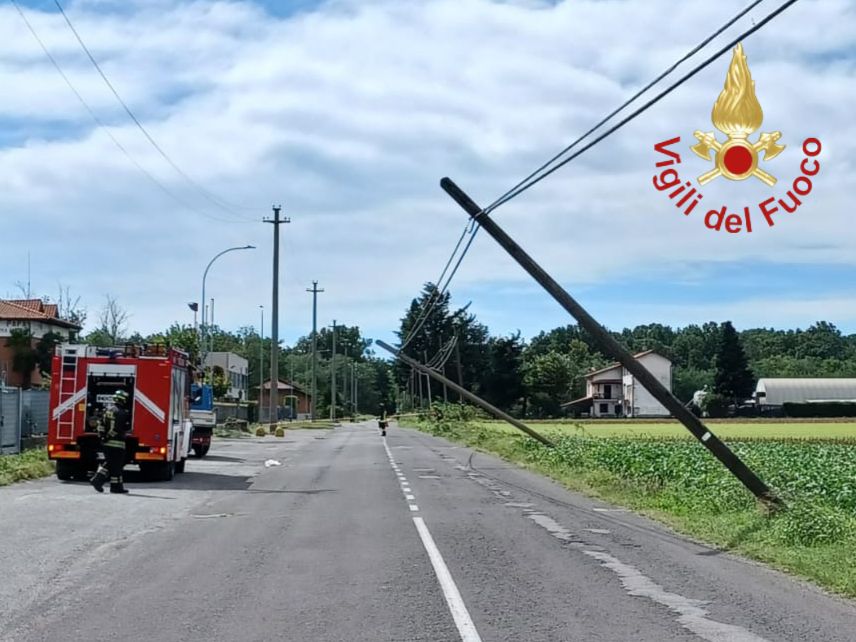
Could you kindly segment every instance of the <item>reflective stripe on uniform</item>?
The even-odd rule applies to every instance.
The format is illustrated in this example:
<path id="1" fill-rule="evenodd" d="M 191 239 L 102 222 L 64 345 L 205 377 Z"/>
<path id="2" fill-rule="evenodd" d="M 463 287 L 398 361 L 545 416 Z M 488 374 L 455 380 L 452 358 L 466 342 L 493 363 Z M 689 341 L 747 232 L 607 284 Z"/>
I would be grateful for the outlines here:
<path id="1" fill-rule="evenodd" d="M 124 449 L 125 445 L 124 441 L 108 440 L 105 444 L 105 446 L 113 448 L 119 448 Z"/>

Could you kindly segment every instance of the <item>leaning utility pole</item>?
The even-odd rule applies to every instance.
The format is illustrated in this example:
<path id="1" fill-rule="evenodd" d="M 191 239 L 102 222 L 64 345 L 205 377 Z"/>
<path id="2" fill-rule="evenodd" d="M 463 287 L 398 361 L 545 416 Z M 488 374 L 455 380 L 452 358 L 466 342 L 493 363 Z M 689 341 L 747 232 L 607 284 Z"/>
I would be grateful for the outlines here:
<path id="1" fill-rule="evenodd" d="M 555 444 L 551 440 L 484 400 L 451 381 L 434 369 L 422 364 L 380 340 L 376 340 L 376 345 L 396 356 L 399 360 L 417 370 L 426 377 L 433 378 L 450 387 L 461 395 L 489 412 L 498 418 L 502 419 L 550 448 L 554 448 Z"/>
<path id="2" fill-rule="evenodd" d="M 331 421 L 335 421 L 336 413 L 335 414 L 336 400 L 336 377 L 335 366 L 336 344 L 336 321 L 334 318 L 332 326 L 332 347 L 330 367 L 331 371 L 331 394 L 330 417 Z"/>
<path id="3" fill-rule="evenodd" d="M 267 218 L 263 221 L 274 225 L 273 257 L 272 317 L 271 324 L 271 373 L 269 430 L 272 434 L 276 430 L 278 419 L 278 362 L 279 352 L 278 329 L 279 259 L 279 225 L 290 223 L 290 219 L 286 217 L 280 218 L 281 206 L 273 206 L 274 219 Z"/>
<path id="4" fill-rule="evenodd" d="M 578 322 L 579 326 L 588 332 L 602 352 L 616 360 L 674 417 L 749 490 L 761 501 L 773 507 L 783 507 L 783 501 L 724 443 L 697 417 L 676 398 L 671 392 L 601 325 L 529 255 L 478 205 L 449 178 L 442 178 L 440 187 L 483 229 Z"/>
<path id="5" fill-rule="evenodd" d="M 311 374 L 311 388 L 310 411 L 311 420 L 314 421 L 316 418 L 317 377 L 317 294 L 325 291 L 317 288 L 318 282 L 313 280 L 313 288 L 305 291 L 313 293 L 312 331 L 312 351 Z"/>

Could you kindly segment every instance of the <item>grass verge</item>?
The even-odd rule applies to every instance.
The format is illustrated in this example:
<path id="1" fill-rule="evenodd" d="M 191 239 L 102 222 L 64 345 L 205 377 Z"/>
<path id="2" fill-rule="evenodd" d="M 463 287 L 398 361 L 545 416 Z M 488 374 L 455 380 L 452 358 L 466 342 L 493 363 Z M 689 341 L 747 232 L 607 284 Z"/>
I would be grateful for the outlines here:
<path id="1" fill-rule="evenodd" d="M 54 464 L 48 458 L 44 448 L 36 448 L 13 455 L 0 455 L 0 486 L 7 485 L 19 481 L 29 479 L 35 479 L 48 476 L 54 473 Z"/>
<path id="2" fill-rule="evenodd" d="M 761 511 L 750 494 L 705 450 L 694 442 L 674 439 L 629 439 L 618 437 L 555 436 L 558 448 L 551 450 L 521 434 L 481 422 L 446 417 L 440 420 L 409 421 L 405 424 L 487 452 L 547 476 L 571 489 L 635 510 L 709 544 L 770 564 L 774 567 L 807 578 L 828 589 L 856 598 L 856 446 L 845 444 L 818 444 L 768 441 L 730 443 L 739 456 L 786 499 L 789 509 L 771 516 Z"/>

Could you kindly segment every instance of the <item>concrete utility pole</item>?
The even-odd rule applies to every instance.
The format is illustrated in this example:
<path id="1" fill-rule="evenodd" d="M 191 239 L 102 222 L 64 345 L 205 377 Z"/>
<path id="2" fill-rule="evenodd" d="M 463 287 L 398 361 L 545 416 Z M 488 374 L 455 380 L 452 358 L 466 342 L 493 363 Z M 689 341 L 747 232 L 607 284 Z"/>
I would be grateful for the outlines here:
<path id="1" fill-rule="evenodd" d="M 449 178 L 442 178 L 440 187 L 473 219 L 563 308 L 576 319 L 580 327 L 587 331 L 601 351 L 615 359 L 703 445 L 715 457 L 758 499 L 774 508 L 783 506 L 783 500 L 771 489 L 725 444 L 717 437 L 647 369 L 601 325 L 527 253 L 477 204 Z"/>
<path id="2" fill-rule="evenodd" d="M 312 324 L 312 348 L 311 371 L 311 388 L 310 411 L 311 420 L 314 421 L 316 418 L 317 377 L 317 294 L 325 291 L 317 288 L 318 282 L 313 280 L 313 288 L 305 291 L 313 293 Z"/>
<path id="3" fill-rule="evenodd" d="M 269 429 L 272 434 L 276 430 L 278 415 L 277 411 L 278 405 L 278 368 L 279 346 L 278 336 L 279 274 L 279 225 L 290 223 L 290 219 L 286 217 L 280 218 L 281 206 L 273 206 L 274 219 L 265 218 L 264 222 L 273 224 L 274 228 L 273 255 L 272 319 L 271 324 L 271 376 Z"/>
<path id="4" fill-rule="evenodd" d="M 334 318 L 332 326 L 332 347 L 330 368 L 331 370 L 331 396 L 330 417 L 331 421 L 335 421 L 336 393 L 336 376 L 335 366 L 336 344 L 336 321 Z"/>
<path id="5" fill-rule="evenodd" d="M 258 417 L 259 423 L 261 423 L 262 415 L 262 402 L 263 394 L 264 372 L 264 365 L 263 360 L 264 352 L 263 348 L 264 328 L 264 305 L 259 305 L 261 315 L 260 338 L 260 346 L 259 350 L 260 354 L 259 375 L 260 385 L 260 389 L 258 401 Z"/>

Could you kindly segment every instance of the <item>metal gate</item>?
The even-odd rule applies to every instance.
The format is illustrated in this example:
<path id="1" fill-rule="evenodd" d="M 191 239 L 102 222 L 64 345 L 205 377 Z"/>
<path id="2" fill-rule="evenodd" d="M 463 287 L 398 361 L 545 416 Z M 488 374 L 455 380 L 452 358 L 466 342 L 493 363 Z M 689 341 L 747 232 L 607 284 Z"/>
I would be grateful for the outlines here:
<path id="1" fill-rule="evenodd" d="M 14 454 L 20 452 L 21 437 L 22 401 L 20 389 L 1 386 L 0 391 L 0 454 Z"/>
<path id="2" fill-rule="evenodd" d="M 22 406 L 21 436 L 25 438 L 37 435 L 44 435 L 48 433 L 49 402 L 50 392 L 47 390 L 29 390 L 21 392 Z"/>

